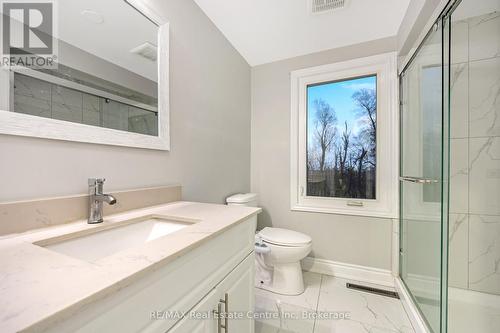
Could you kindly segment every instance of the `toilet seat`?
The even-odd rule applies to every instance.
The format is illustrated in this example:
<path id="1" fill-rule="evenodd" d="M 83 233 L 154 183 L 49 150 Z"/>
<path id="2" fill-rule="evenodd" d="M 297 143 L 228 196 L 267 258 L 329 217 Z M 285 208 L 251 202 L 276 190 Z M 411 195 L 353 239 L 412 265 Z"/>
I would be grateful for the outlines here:
<path id="1" fill-rule="evenodd" d="M 290 230 L 280 228 L 276 228 L 266 227 L 258 233 L 259 237 L 265 242 L 271 244 L 288 247 L 301 247 L 308 246 L 312 241 L 311 237 L 302 233 Z"/>

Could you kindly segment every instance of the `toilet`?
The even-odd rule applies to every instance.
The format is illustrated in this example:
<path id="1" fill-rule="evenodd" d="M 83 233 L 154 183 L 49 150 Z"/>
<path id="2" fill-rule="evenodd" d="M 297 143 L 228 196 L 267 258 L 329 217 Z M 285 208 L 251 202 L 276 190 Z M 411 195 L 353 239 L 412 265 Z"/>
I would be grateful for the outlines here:
<path id="1" fill-rule="evenodd" d="M 300 261 L 306 257 L 310 252 L 312 247 L 312 241 L 311 237 L 302 233 L 286 229 L 267 227 L 256 233 L 255 237 L 256 275 L 255 283 L 256 287 L 280 294 L 287 295 L 298 295 L 304 292 L 304 285 L 302 272 Z M 237 194 L 227 198 L 227 205 L 257 206 L 257 195 L 253 193 L 248 193 L 244 194 Z"/>

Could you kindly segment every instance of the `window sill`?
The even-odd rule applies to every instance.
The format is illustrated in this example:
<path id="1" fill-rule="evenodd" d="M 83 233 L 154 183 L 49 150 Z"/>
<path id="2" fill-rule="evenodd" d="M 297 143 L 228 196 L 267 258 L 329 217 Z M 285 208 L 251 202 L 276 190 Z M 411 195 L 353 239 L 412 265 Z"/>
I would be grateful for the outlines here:
<path id="1" fill-rule="evenodd" d="M 332 214 L 341 215 L 362 216 L 367 217 L 380 218 L 393 219 L 398 218 L 397 213 L 387 212 L 382 212 L 376 211 L 360 208 L 347 207 L 343 209 L 339 207 L 332 208 L 324 207 L 319 207 L 299 205 L 291 205 L 291 211 L 296 211 L 314 213 Z"/>

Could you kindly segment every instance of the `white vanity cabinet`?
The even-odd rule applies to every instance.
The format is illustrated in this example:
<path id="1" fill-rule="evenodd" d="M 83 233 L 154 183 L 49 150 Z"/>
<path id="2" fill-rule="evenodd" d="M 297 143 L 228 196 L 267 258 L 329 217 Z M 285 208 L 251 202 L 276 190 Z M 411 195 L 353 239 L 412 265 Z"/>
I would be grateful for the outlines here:
<path id="1" fill-rule="evenodd" d="M 254 272 L 255 262 L 253 252 L 244 262 L 222 281 L 218 288 L 223 294 L 222 300 L 224 300 L 221 311 L 228 312 L 227 321 L 223 320 L 222 323 L 226 328 L 224 333 L 235 332 L 254 332 L 254 321 L 249 316 L 254 312 L 254 283 L 255 277 Z"/>
<path id="2" fill-rule="evenodd" d="M 144 332 L 159 333 L 172 332 L 176 333 L 189 332 L 253 333 L 254 327 L 253 320 L 247 315 L 254 309 L 254 295 L 253 291 L 254 277 L 254 236 L 256 225 L 256 215 L 233 225 L 204 241 L 200 245 L 184 250 L 167 263 L 160 263 L 142 272 L 140 277 L 131 277 L 132 281 L 123 287 L 99 296 L 91 296 L 88 303 L 75 309 L 71 317 L 66 313 L 66 320 L 54 319 L 38 324 L 36 331 L 55 332 Z M 194 319 L 179 314 L 199 313 L 212 313 L 219 309 L 223 315 L 230 314 L 227 323 L 224 317 L 219 321 L 215 319 Z M 243 317 L 234 319 L 233 313 Z M 227 324 L 226 331 L 221 325 Z"/>
<path id="3" fill-rule="evenodd" d="M 191 317 L 182 319 L 173 327 L 168 331 L 169 333 L 173 332 L 178 333 L 217 333 L 220 322 L 214 318 L 214 313 L 220 306 L 220 297 L 216 290 L 213 290 L 196 306 L 192 310 L 193 313 L 206 314 L 212 319 L 202 318 L 195 318 Z"/>
<path id="4" fill-rule="evenodd" d="M 254 255 L 252 253 L 239 265 L 213 290 L 196 305 L 185 318 L 178 322 L 168 333 L 208 333 L 223 332 L 227 333 L 248 332 L 254 332 L 254 322 L 251 316 L 254 306 L 254 296 L 253 292 L 254 284 Z"/>

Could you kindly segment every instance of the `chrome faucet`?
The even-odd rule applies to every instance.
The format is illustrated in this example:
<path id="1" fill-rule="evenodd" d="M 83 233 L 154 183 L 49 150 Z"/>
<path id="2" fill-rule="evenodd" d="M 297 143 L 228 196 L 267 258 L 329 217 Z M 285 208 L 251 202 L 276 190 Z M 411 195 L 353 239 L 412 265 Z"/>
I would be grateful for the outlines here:
<path id="1" fill-rule="evenodd" d="M 88 224 L 94 224 L 103 222 L 103 201 L 113 206 L 116 202 L 116 199 L 111 195 L 103 193 L 103 186 L 105 179 L 97 179 L 91 178 L 88 180 L 89 190 L 89 213 Z"/>

